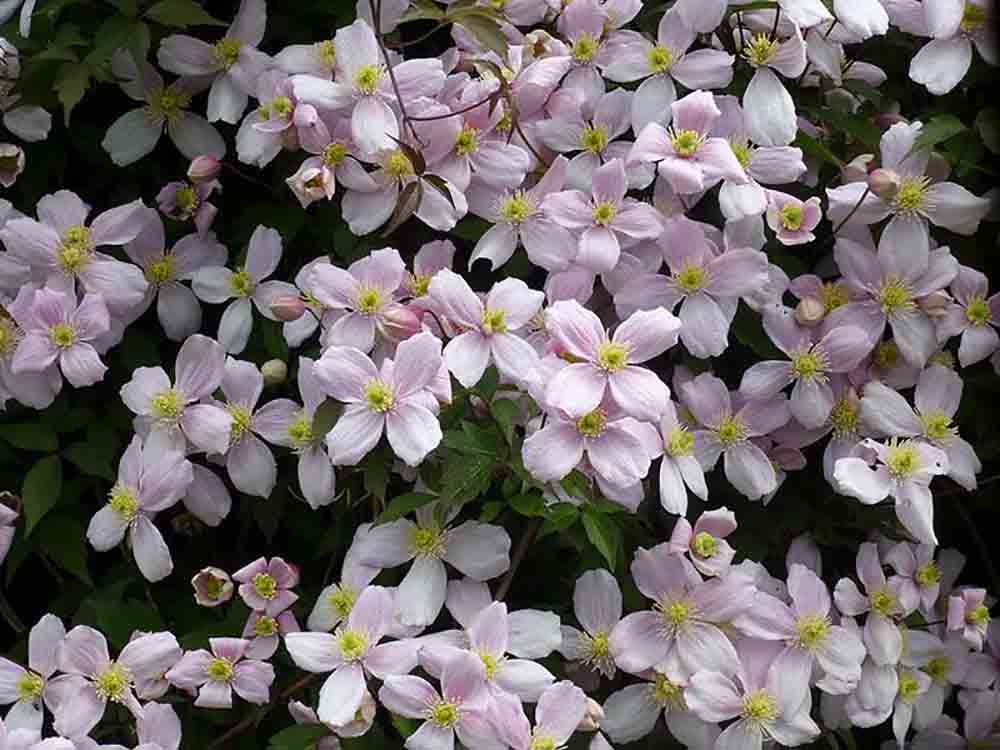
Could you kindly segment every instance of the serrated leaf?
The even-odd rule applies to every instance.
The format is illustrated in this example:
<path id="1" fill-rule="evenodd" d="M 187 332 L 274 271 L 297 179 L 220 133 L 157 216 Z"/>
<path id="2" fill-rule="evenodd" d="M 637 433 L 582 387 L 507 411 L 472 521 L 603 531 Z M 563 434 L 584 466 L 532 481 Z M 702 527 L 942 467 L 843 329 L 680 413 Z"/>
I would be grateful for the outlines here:
<path id="1" fill-rule="evenodd" d="M 25 519 L 25 533 L 29 536 L 37 524 L 55 505 L 59 499 L 62 491 L 62 465 L 59 456 L 48 456 L 35 463 L 28 472 L 23 481 L 21 494 Z"/>
<path id="2" fill-rule="evenodd" d="M 605 515 L 589 512 L 583 512 L 582 521 L 588 539 L 600 553 L 608 563 L 611 570 L 615 568 L 619 549 L 622 543 L 622 532 L 613 519 Z"/>
<path id="3" fill-rule="evenodd" d="M 111 16 L 100 26 L 95 34 L 96 43 L 92 51 L 85 57 L 85 61 L 93 69 L 108 62 L 117 50 L 127 47 L 135 31 L 137 24 L 136 20 L 123 16 Z"/>
<path id="4" fill-rule="evenodd" d="M 423 493 L 407 493 L 393 498 L 388 504 L 385 511 L 381 513 L 375 522 L 376 526 L 400 519 L 419 508 L 437 499 L 435 495 Z"/>
<path id="5" fill-rule="evenodd" d="M 321 725 L 307 725 L 292 726 L 272 736 L 269 741 L 269 750 L 313 750 L 318 741 L 329 734 L 329 729 Z"/>
<path id="6" fill-rule="evenodd" d="M 422 181 L 418 179 L 408 184 L 399 195 L 396 206 L 388 223 L 380 236 L 387 237 L 413 216 L 419 206 L 423 196 L 423 186 Z"/>
<path id="7" fill-rule="evenodd" d="M 86 528 L 78 521 L 63 515 L 49 515 L 39 526 L 38 536 L 42 550 L 55 564 L 88 585 L 93 586 L 87 566 Z"/>
<path id="8" fill-rule="evenodd" d="M 67 63 L 60 67 L 54 86 L 59 101 L 64 109 L 64 124 L 68 127 L 72 111 L 81 100 L 91 84 L 91 73 L 89 68 L 84 65 Z"/>
<path id="9" fill-rule="evenodd" d="M 212 16 L 193 0 L 161 0 L 143 14 L 151 20 L 164 25 L 179 28 L 184 28 L 194 25 L 227 26 L 226 22 L 220 21 Z"/>
<path id="10" fill-rule="evenodd" d="M 922 126 L 910 152 L 914 153 L 924 149 L 929 149 L 969 129 L 956 116 L 949 114 L 943 114 L 933 118 Z"/>
<path id="11" fill-rule="evenodd" d="M 38 423 L 26 423 L 24 424 L 12 424 L 0 426 L 0 437 L 13 446 L 22 450 L 34 451 L 51 452 L 58 450 L 59 445 L 56 433 L 46 425 Z"/>
<path id="12" fill-rule="evenodd" d="M 449 500 L 471 500 L 486 492 L 489 487 L 493 469 L 497 459 L 493 456 L 478 454 L 459 454 L 455 453 L 446 463 L 442 477 L 442 496 Z"/>
<path id="13" fill-rule="evenodd" d="M 525 494 L 520 494 L 510 498 L 509 503 L 512 509 L 521 515 L 532 517 L 542 517 L 546 516 L 546 507 L 544 499 L 539 493 L 527 493 Z"/>

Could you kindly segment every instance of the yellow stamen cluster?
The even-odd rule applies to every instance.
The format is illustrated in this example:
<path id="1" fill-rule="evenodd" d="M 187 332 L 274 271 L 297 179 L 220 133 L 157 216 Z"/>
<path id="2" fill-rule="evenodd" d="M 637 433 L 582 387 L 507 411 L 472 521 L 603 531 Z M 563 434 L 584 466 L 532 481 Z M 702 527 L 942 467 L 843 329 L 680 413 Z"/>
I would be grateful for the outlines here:
<path id="1" fill-rule="evenodd" d="M 679 426 L 673 429 L 667 437 L 665 444 L 665 452 L 672 457 L 676 458 L 692 455 L 694 446 L 694 437 L 685 427 Z"/>
<path id="2" fill-rule="evenodd" d="M 968 300 L 965 312 L 967 321 L 973 326 L 985 326 L 990 322 L 991 316 L 991 312 L 988 304 L 982 296 L 975 296 Z"/>
<path id="3" fill-rule="evenodd" d="M 734 415 L 726 415 L 715 429 L 719 442 L 725 447 L 733 446 L 746 440 L 748 431 L 746 427 L 738 417 Z"/>
<path id="4" fill-rule="evenodd" d="M 651 73 L 655 75 L 668 73 L 671 69 L 674 63 L 674 53 L 668 48 L 658 44 L 647 52 L 647 59 Z"/>
<path id="5" fill-rule="evenodd" d="M 606 342 L 599 347 L 597 351 L 597 362 L 600 368 L 607 372 L 612 373 L 620 371 L 628 365 L 628 349 L 624 345 L 611 342 Z"/>
<path id="6" fill-rule="evenodd" d="M 359 68 L 355 74 L 354 85 L 357 91 L 364 95 L 369 96 L 373 95 L 376 91 L 382 76 L 382 71 L 377 65 L 369 64 Z"/>
<path id="7" fill-rule="evenodd" d="M 580 137 L 580 146 L 585 151 L 594 154 L 600 154 L 605 150 L 609 142 L 609 138 L 607 130 L 605 126 L 599 124 L 595 124 L 584 129 Z"/>
<path id="8" fill-rule="evenodd" d="M 443 554 L 445 546 L 445 536 L 442 530 L 434 526 L 418 526 L 414 532 L 411 542 L 411 547 L 416 556 L 421 557 L 439 557 Z"/>
<path id="9" fill-rule="evenodd" d="M 147 118 L 154 124 L 164 123 L 173 124 L 179 119 L 182 111 L 187 109 L 191 100 L 191 94 L 174 83 L 169 86 L 160 86 L 155 88 L 149 93 L 145 110 Z"/>
<path id="10" fill-rule="evenodd" d="M 79 225 L 68 227 L 63 234 L 57 254 L 57 262 L 60 268 L 67 274 L 75 274 L 84 269 L 93 257 L 94 249 L 91 239 L 91 234 L 89 228 Z"/>
<path id="11" fill-rule="evenodd" d="M 670 137 L 671 147 L 676 155 L 683 158 L 689 158 L 693 156 L 697 153 L 704 141 L 704 137 L 695 130 L 670 130 Z"/>
<path id="12" fill-rule="evenodd" d="M 49 335 L 51 343 L 59 348 L 64 349 L 71 347 L 75 343 L 77 334 L 73 326 L 64 323 L 60 323 L 51 327 L 49 331 Z"/>
<path id="13" fill-rule="evenodd" d="M 147 280 L 152 284 L 161 285 L 173 281 L 175 277 L 175 260 L 173 254 L 166 254 L 149 265 L 146 269 L 144 274 Z"/>
<path id="14" fill-rule="evenodd" d="M 576 426 L 579 433 L 585 437 L 593 439 L 599 437 L 603 432 L 607 423 L 607 416 L 602 410 L 598 409 L 591 412 L 577 420 Z"/>
<path id="15" fill-rule="evenodd" d="M 112 510 L 123 520 L 127 522 L 133 521 L 138 514 L 139 503 L 134 493 L 126 487 L 116 484 L 109 493 L 109 504 Z"/>
<path id="16" fill-rule="evenodd" d="M 238 61 L 240 52 L 243 45 L 242 41 L 234 37 L 224 37 L 213 46 L 213 56 L 217 63 L 223 68 L 227 70 L 231 68 Z"/>
<path id="17" fill-rule="evenodd" d="M 505 318 L 505 311 L 501 309 L 495 310 L 485 310 L 482 317 L 482 330 L 486 335 L 499 334 L 507 333 L 507 326 Z"/>
<path id="18" fill-rule="evenodd" d="M 382 413 L 390 411 L 394 404 L 394 394 L 391 388 L 386 384 L 379 380 L 372 380 L 365 387 L 363 393 L 365 401 L 371 411 Z"/>
<path id="19" fill-rule="evenodd" d="M 228 404 L 225 409 L 231 418 L 230 441 L 233 445 L 252 431 L 252 413 L 245 407 L 234 404 Z"/>
<path id="20" fill-rule="evenodd" d="M 800 647 L 812 651 L 822 646 L 830 632 L 830 624 L 826 617 L 819 615 L 808 615 L 799 619 L 796 624 L 797 642 Z"/>
<path id="21" fill-rule="evenodd" d="M 366 653 L 369 639 L 366 633 L 356 630 L 343 630 L 337 635 L 336 643 L 342 657 L 346 661 L 350 662 L 360 660 Z"/>
<path id="22" fill-rule="evenodd" d="M 514 225 L 520 225 L 534 214 L 535 208 L 533 204 L 527 197 L 523 191 L 517 191 L 509 197 L 505 198 L 501 203 L 498 211 L 499 217 L 503 222 Z"/>
<path id="23" fill-rule="evenodd" d="M 708 532 L 700 532 L 693 537 L 690 545 L 690 549 L 695 556 L 702 559 L 708 559 L 714 556 L 718 550 L 718 540 Z"/>
<path id="24" fill-rule="evenodd" d="M 460 713 L 457 705 L 448 701 L 442 700 L 430 707 L 427 714 L 427 720 L 438 727 L 443 728 L 450 728 L 455 726 L 460 720 Z"/>
<path id="25" fill-rule="evenodd" d="M 908 479 L 921 469 L 922 463 L 919 451 L 915 443 L 909 440 L 898 442 L 894 439 L 887 448 L 885 463 L 891 476 L 898 480 Z"/>
<path id="26" fill-rule="evenodd" d="M 214 657 L 208 663 L 206 667 L 206 674 L 209 680 L 213 682 L 222 682 L 227 683 L 233 680 L 235 673 L 232 662 L 225 658 L 221 657 Z"/>
<path id="27" fill-rule="evenodd" d="M 327 601 L 332 610 L 342 619 L 345 619 L 351 612 L 357 600 L 357 594 L 350 588 L 342 584 L 334 587 L 327 597 Z"/>
<path id="28" fill-rule="evenodd" d="M 100 698 L 110 702 L 123 703 L 132 685 L 132 677 L 128 669 L 119 664 L 112 662 L 107 669 L 96 676 L 93 683 L 95 691 Z"/>
<path id="29" fill-rule="evenodd" d="M 744 55 L 751 65 L 758 67 L 766 65 L 773 59 L 779 47 L 779 43 L 775 40 L 771 39 L 768 34 L 760 33 L 753 36 L 744 47 Z"/>
<path id="30" fill-rule="evenodd" d="M 235 271 L 229 279 L 230 286 L 235 296 L 244 298 L 252 296 L 255 288 L 256 284 L 247 271 L 241 268 Z"/>
<path id="31" fill-rule="evenodd" d="M 179 418 L 184 408 L 184 402 L 179 392 L 171 388 L 157 394 L 152 398 L 150 408 L 153 417 L 158 421 L 173 421 Z"/>
<path id="32" fill-rule="evenodd" d="M 674 281 L 680 289 L 689 294 L 692 294 L 704 288 L 707 282 L 707 275 L 705 269 L 701 266 L 691 264 L 683 266 L 685 267 L 673 276 Z"/>
<path id="33" fill-rule="evenodd" d="M 896 213 L 912 215 L 920 213 L 931 207 L 928 198 L 930 179 L 926 177 L 907 177 L 902 179 L 898 190 L 892 201 L 892 206 Z"/>

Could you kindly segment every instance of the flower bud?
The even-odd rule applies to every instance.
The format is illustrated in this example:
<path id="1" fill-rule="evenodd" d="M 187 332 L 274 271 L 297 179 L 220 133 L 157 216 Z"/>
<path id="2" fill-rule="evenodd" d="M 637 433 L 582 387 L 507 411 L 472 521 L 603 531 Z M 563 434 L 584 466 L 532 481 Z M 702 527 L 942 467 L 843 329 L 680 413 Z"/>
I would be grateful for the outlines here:
<path id="1" fill-rule="evenodd" d="M 877 168 L 870 173 L 867 179 L 869 188 L 872 192 L 883 200 L 888 201 L 894 198 L 900 187 L 900 178 L 898 174 L 891 170 L 883 168 Z"/>
<path id="2" fill-rule="evenodd" d="M 302 317 L 306 312 L 305 302 L 298 296 L 288 295 L 280 295 L 273 298 L 270 303 L 269 308 L 274 317 L 283 322 L 292 322 Z"/>
<path id="3" fill-rule="evenodd" d="M 594 732 L 598 730 L 604 717 L 604 711 L 601 705 L 592 698 L 587 697 L 587 706 L 585 715 L 578 726 L 576 731 L 585 732 Z"/>
<path id="4" fill-rule="evenodd" d="M 881 130 L 886 130 L 898 123 L 905 123 L 908 121 L 897 112 L 883 112 L 874 116 L 873 123 Z"/>
<path id="5" fill-rule="evenodd" d="M 204 182 L 208 182 L 217 178 L 221 172 L 222 166 L 221 162 L 215 157 L 211 155 L 201 155 L 194 158 L 190 164 L 187 173 L 188 178 L 191 182 L 196 184 Z"/>
<path id="6" fill-rule="evenodd" d="M 225 571 L 215 567 L 205 567 L 191 579 L 195 600 L 200 606 L 209 607 L 216 607 L 232 598 L 234 590 L 234 586 L 229 576 Z"/>
<path id="7" fill-rule="evenodd" d="M 273 359 L 264 363 L 260 369 L 266 386 L 276 386 L 282 384 L 287 379 L 288 369 L 286 363 L 279 359 Z"/>
<path id="8" fill-rule="evenodd" d="M 842 176 L 845 183 L 864 181 L 868 178 L 869 168 L 874 160 L 874 155 L 870 154 L 860 154 L 842 168 Z"/>
<path id="9" fill-rule="evenodd" d="M 794 315 L 795 320 L 801 325 L 811 327 L 819 324 L 824 318 L 826 313 L 824 304 L 818 299 L 810 297 L 806 297 L 801 300 L 795 308 Z"/>
<path id="10" fill-rule="evenodd" d="M 380 333 L 387 339 L 395 343 L 399 343 L 415 335 L 421 331 L 421 322 L 419 318 L 410 308 L 400 303 L 390 303 L 384 307 L 379 316 L 379 325 Z"/>
<path id="11" fill-rule="evenodd" d="M 945 315 L 947 308 L 953 299 L 944 291 L 936 291 L 918 300 L 918 307 L 930 317 L 941 317 Z"/>

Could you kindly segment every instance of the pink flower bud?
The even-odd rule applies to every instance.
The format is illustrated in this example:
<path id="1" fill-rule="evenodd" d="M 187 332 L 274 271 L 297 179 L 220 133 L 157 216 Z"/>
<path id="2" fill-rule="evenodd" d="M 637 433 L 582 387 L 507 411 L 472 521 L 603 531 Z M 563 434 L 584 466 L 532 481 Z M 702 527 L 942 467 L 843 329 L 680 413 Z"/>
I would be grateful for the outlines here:
<path id="1" fill-rule="evenodd" d="M 215 157 L 211 155 L 201 155 L 194 158 L 190 164 L 187 173 L 188 179 L 194 184 L 210 181 L 217 178 L 221 171 L 222 165 L 220 161 Z"/>
<path id="2" fill-rule="evenodd" d="M 300 319 L 306 312 L 305 302 L 299 296 L 285 295 L 281 295 L 273 298 L 269 307 L 272 314 L 279 320 L 283 322 L 290 322 Z"/>
<path id="3" fill-rule="evenodd" d="M 870 154 L 861 154 L 843 167 L 842 172 L 843 179 L 845 183 L 856 182 L 862 181 L 867 179 L 869 171 L 869 166 L 874 162 L 874 155 Z"/>
<path id="4" fill-rule="evenodd" d="M 908 121 L 898 113 L 894 112 L 884 112 L 874 116 L 873 121 L 876 126 L 882 130 L 886 130 L 898 123 L 905 123 Z"/>
<path id="5" fill-rule="evenodd" d="M 392 342 L 399 343 L 415 335 L 421 331 L 421 322 L 417 315 L 405 305 L 400 303 L 390 303 L 384 308 L 379 317 L 379 328 L 382 335 Z"/>
<path id="6" fill-rule="evenodd" d="M 206 567 L 194 576 L 191 581 L 194 591 L 195 600 L 200 606 L 209 607 L 216 607 L 232 598 L 234 590 L 234 586 L 229 576 L 225 571 L 215 567 Z"/>
<path id="7" fill-rule="evenodd" d="M 592 698 L 588 697 L 586 712 L 583 718 L 576 729 L 581 732 L 594 732 L 598 730 L 604 717 L 604 711 L 601 705 Z"/>
<path id="8" fill-rule="evenodd" d="M 801 325 L 811 327 L 820 323 L 824 318 L 826 313 L 824 304 L 819 299 L 807 297 L 799 301 L 795 309 L 794 316 L 796 321 Z"/>
<path id="9" fill-rule="evenodd" d="M 900 185 L 900 177 L 896 172 L 883 168 L 879 168 L 872 171 L 868 176 L 868 185 L 870 190 L 876 195 L 886 201 L 890 200 L 895 196 L 899 189 Z"/>

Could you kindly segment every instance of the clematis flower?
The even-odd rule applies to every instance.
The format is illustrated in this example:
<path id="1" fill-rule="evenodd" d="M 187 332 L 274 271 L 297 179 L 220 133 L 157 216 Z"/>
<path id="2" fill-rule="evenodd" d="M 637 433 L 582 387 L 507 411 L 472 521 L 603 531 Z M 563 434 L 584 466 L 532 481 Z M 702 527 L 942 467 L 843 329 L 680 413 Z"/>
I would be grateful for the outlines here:
<path id="1" fill-rule="evenodd" d="M 277 651 L 281 638 L 289 633 L 300 632 L 301 629 L 292 611 L 287 610 L 273 617 L 261 611 L 252 611 L 248 617 L 241 636 L 249 642 L 246 652 L 247 658 L 265 660 L 271 658 Z"/>
<path id="2" fill-rule="evenodd" d="M 194 478 L 192 464 L 169 441 L 152 441 L 144 445 L 140 437 L 135 436 L 121 459 L 117 482 L 109 493 L 107 505 L 94 515 L 87 530 L 87 539 L 97 551 L 107 551 L 120 544 L 127 532 L 136 563 L 144 577 L 155 583 L 171 574 L 173 566 L 169 548 L 153 522 L 156 514 L 176 504 L 187 492 Z"/>
<path id="3" fill-rule="evenodd" d="M 144 272 L 145 276 L 150 283 L 143 300 L 131 314 L 136 317 L 142 315 L 156 300 L 158 319 L 168 338 L 180 342 L 201 329 L 202 313 L 197 297 L 180 281 L 191 280 L 201 268 L 222 265 L 226 260 L 226 248 L 217 241 L 214 234 L 189 234 L 177 241 L 171 249 L 167 251 L 163 223 L 154 209 L 147 209 L 147 225 L 137 237 L 125 246 L 125 252 Z"/>
<path id="4" fill-rule="evenodd" d="M 238 593 L 248 607 L 252 610 L 261 612 L 273 617 L 288 609 L 298 600 L 298 595 L 290 590 L 299 584 L 299 573 L 296 567 L 287 563 L 281 557 L 268 558 L 261 557 L 234 573 L 232 579 L 239 583 Z"/>
<path id="5" fill-rule="evenodd" d="M 514 750 L 531 750 L 541 747 L 564 747 L 585 719 L 588 710 L 587 697 L 581 689 L 568 680 L 563 680 L 548 687 L 538 700 L 535 712 L 535 725 L 532 729 L 519 700 L 501 700 L 494 723 L 504 743 Z"/>
<path id="6" fill-rule="evenodd" d="M 245 264 L 234 271 L 221 266 L 214 266 L 200 269 L 194 276 L 192 287 L 196 296 L 200 299 L 211 304 L 219 304 L 233 299 L 224 312 L 219 327 L 218 340 L 225 350 L 232 354 L 240 354 L 246 347 L 253 325 L 252 308 L 256 307 L 259 313 L 269 320 L 277 320 L 270 308 L 272 298 L 298 294 L 294 285 L 279 281 L 265 281 L 276 270 L 282 254 L 282 240 L 278 230 L 258 225 L 249 241 Z"/>
<path id="7" fill-rule="evenodd" d="M 813 231 L 823 218 L 819 198 L 815 196 L 804 201 L 778 191 L 768 190 L 768 208 L 766 214 L 768 225 L 775 233 L 777 240 L 787 246 L 791 246 L 810 243 L 815 239 Z"/>
<path id="8" fill-rule="evenodd" d="M 968 670 L 962 683 L 966 687 L 976 690 L 986 690 L 995 686 L 1000 678 L 1000 621 L 991 618 L 987 631 L 982 652 L 968 654 Z"/>
<path id="9" fill-rule="evenodd" d="M 637 365 L 660 355 L 676 343 L 681 322 L 665 309 L 636 312 L 621 324 L 610 338 L 595 314 L 584 308 L 574 300 L 556 302 L 546 310 L 546 328 L 553 340 L 568 354 L 580 360 L 559 371 L 546 388 L 545 399 L 552 407 L 564 410 L 569 416 L 581 418 L 597 409 L 608 396 L 626 413 L 638 419 L 653 420 L 659 418 L 670 391 L 653 372 Z"/>
<path id="10" fill-rule="evenodd" d="M 687 427 L 678 420 L 676 407 L 673 401 L 667 400 L 659 425 L 659 441 L 658 449 L 662 450 L 662 459 L 659 476 L 659 489 L 661 506 L 668 512 L 682 516 L 686 515 L 688 503 L 687 489 L 703 500 L 707 500 L 708 493 L 703 470 L 696 457 L 694 439 Z M 684 519 L 680 518 L 677 525 Z"/>
<path id="11" fill-rule="evenodd" d="M 361 564 L 358 559 L 361 548 L 360 543 L 371 529 L 371 524 L 361 524 L 356 528 L 351 545 L 346 553 L 339 582 L 328 585 L 319 594 L 307 622 L 310 631 L 331 631 L 347 618 L 360 595 L 381 571 L 379 568 Z"/>
<path id="12" fill-rule="evenodd" d="M 724 539 L 737 529 L 735 514 L 724 507 L 716 510 L 704 512 L 698 518 L 693 527 L 682 515 L 675 523 L 669 542 L 675 554 L 687 554 L 691 562 L 699 572 L 709 577 L 726 575 L 736 551 Z"/>
<path id="13" fill-rule="evenodd" d="M 28 311 L 20 311 L 18 323 L 25 333 L 10 364 L 12 374 L 41 373 L 56 363 L 63 375 L 74 387 L 80 388 L 92 385 L 102 380 L 107 369 L 94 345 L 110 329 L 110 315 L 101 294 L 88 294 L 77 304 L 75 295 L 46 288 L 36 290 Z"/>
<path id="14" fill-rule="evenodd" d="M 949 632 L 957 632 L 968 646 L 978 651 L 982 650 L 984 641 L 991 619 L 989 608 L 985 603 L 986 595 L 985 589 L 977 588 L 964 588 L 951 595 L 948 599 L 946 626 Z"/>
<path id="15" fill-rule="evenodd" d="M 925 86 L 930 93 L 939 96 L 949 93 L 962 81 L 971 66 L 973 45 L 978 50 L 981 57 L 993 66 L 998 62 L 995 44 L 995 9 L 985 0 L 929 0 L 921 6 L 927 31 L 933 40 L 920 49 L 910 61 L 909 72 L 910 79 Z"/>
<path id="16" fill-rule="evenodd" d="M 177 181 L 169 182 L 158 192 L 156 200 L 160 212 L 172 219 L 181 222 L 193 221 L 199 235 L 207 236 L 219 210 L 207 200 L 216 189 L 221 190 L 221 183 L 215 179 L 205 181 L 196 181 L 192 183 Z M 224 259 L 218 263 L 213 265 L 223 265 Z"/>
<path id="17" fill-rule="evenodd" d="M 469 389 L 479 382 L 491 361 L 495 363 L 501 375 L 516 382 L 530 376 L 536 367 L 538 358 L 534 348 L 517 334 L 539 311 L 544 301 L 544 293 L 529 289 L 520 279 L 506 279 L 497 283 L 482 301 L 462 277 L 448 269 L 440 269 L 429 283 L 429 297 L 435 308 L 448 322 L 463 332 L 448 342 L 443 351 L 445 364 L 463 386 Z"/>
<path id="18" fill-rule="evenodd" d="M 569 190 L 551 194 L 544 199 L 543 208 L 555 222 L 572 231 L 582 231 L 574 263 L 596 272 L 610 271 L 617 265 L 621 250 L 621 235 L 632 240 L 653 239 L 659 236 L 663 228 L 662 221 L 657 211 L 650 205 L 625 197 L 628 188 L 624 163 L 617 158 L 594 170 L 591 197 L 578 190 Z"/>
<path id="19" fill-rule="evenodd" d="M 404 518 L 374 527 L 359 543 L 357 561 L 363 565 L 382 569 L 397 567 L 413 560 L 412 565 L 397 589 L 395 605 L 398 619 L 405 625 L 425 627 L 434 622 L 445 602 L 447 590 L 446 562 L 474 580 L 485 581 L 499 576 L 509 568 L 510 537 L 502 527 L 470 521 L 451 528 L 454 513 L 440 521 L 435 515 L 435 503 L 416 509 L 416 523 Z"/>
<path id="20" fill-rule="evenodd" d="M 109 702 L 123 705 L 137 718 L 143 717 L 143 710 L 134 694 L 134 687 L 139 681 L 165 673 L 173 666 L 180 651 L 176 638 L 168 632 L 147 634 L 131 641 L 122 649 L 117 660 L 111 660 L 106 639 L 101 633 L 87 626 L 77 626 L 67 633 L 56 655 L 59 670 L 64 673 L 48 682 L 47 698 L 55 716 L 54 729 L 62 735 L 74 737 L 87 734 L 99 723 Z"/>
<path id="21" fill-rule="evenodd" d="M 135 307 L 142 300 L 149 284 L 139 269 L 95 250 L 102 245 L 124 245 L 133 240 L 145 226 L 144 204 L 139 200 L 105 211 L 94 218 L 89 227 L 84 224 L 91 209 L 75 193 L 63 190 L 40 198 L 36 210 L 39 221 L 25 217 L 9 219 L 0 230 L 0 238 L 13 257 L 27 264 L 54 290 L 72 292 L 77 280 L 85 293 L 100 294 L 113 314 L 121 314 Z"/>
<path id="22" fill-rule="evenodd" d="M 313 202 L 322 198 L 329 200 L 335 196 L 338 179 L 344 186 L 357 190 L 373 190 L 376 186 L 359 162 L 361 155 L 350 137 L 350 125 L 341 120 L 331 129 L 318 129 L 316 137 L 307 139 L 301 144 L 304 150 L 313 155 L 304 160 L 295 174 L 285 180 L 304 208 Z"/>
<path id="23" fill-rule="evenodd" d="M 198 605 L 206 607 L 216 607 L 228 601 L 233 597 L 234 587 L 229 575 L 224 570 L 210 566 L 203 569 L 193 577 L 191 582 L 195 592 L 194 597 Z"/>
<path id="24" fill-rule="evenodd" d="M 578 578 L 575 584 L 573 597 L 574 613 L 583 630 L 568 625 L 562 625 L 562 643 L 558 650 L 567 659 L 581 662 L 609 679 L 614 679 L 616 667 L 610 651 L 609 641 L 611 632 L 622 619 L 622 594 L 616 578 L 604 569 L 588 570 Z"/>
<path id="25" fill-rule="evenodd" d="M 877 0 L 834 0 L 833 9 L 836 18 L 845 28 L 849 33 L 863 39 L 886 34 L 889 26 L 889 18 L 885 7 Z"/>
<path id="26" fill-rule="evenodd" d="M 171 35 L 162 40 L 157 56 L 158 64 L 166 70 L 184 76 L 197 76 L 211 79 L 208 104 L 208 121 L 221 121 L 236 124 L 246 108 L 249 94 L 254 92 L 256 79 L 269 62 L 268 56 L 256 49 L 263 39 L 267 18 L 265 0 L 242 0 L 236 16 L 223 37 L 213 44 L 185 35 Z"/>
<path id="27" fill-rule="evenodd" d="M 986 747 L 1000 743 L 1000 733 L 995 729 L 997 720 L 1000 719 L 1000 692 L 994 691 L 980 692 L 965 708 L 964 721 L 964 737 L 949 727 L 942 727 L 935 725 L 918 733 L 912 740 L 913 750 L 937 750 L 944 748 L 959 750 L 981 746 Z"/>
<path id="28" fill-rule="evenodd" d="M 397 349 L 395 361 L 386 359 L 379 371 L 368 356 L 353 348 L 331 346 L 315 365 L 315 374 L 327 394 L 347 405 L 326 439 L 327 450 L 334 465 L 354 465 L 376 446 L 384 431 L 393 450 L 407 465 L 416 466 L 441 442 L 442 434 L 436 414 L 437 402 L 427 389 L 440 370 L 442 363 L 440 341 L 426 331 L 401 343 Z"/>
<path id="29" fill-rule="evenodd" d="M 699 193 L 721 178 L 737 184 L 744 184 L 749 179 L 725 138 L 710 137 L 710 133 L 721 113 L 711 93 L 698 90 L 671 104 L 672 126 L 669 131 L 657 122 L 650 123 L 639 133 L 628 159 L 628 163 L 647 162 L 657 163 L 658 173 L 677 194 Z"/>
<path id="30" fill-rule="evenodd" d="M 43 703 L 49 690 L 49 682 L 57 670 L 57 653 L 66 633 L 64 623 L 55 615 L 45 614 L 30 630 L 28 636 L 28 669 L 4 658 L 0 658 L 0 704 L 13 704 L 3 720 L 10 731 L 22 730 L 40 732 L 44 721 Z"/>
<path id="31" fill-rule="evenodd" d="M 925 613 L 931 613 L 939 597 L 942 572 L 934 559 L 935 548 L 931 545 L 921 544 L 915 545 L 905 541 L 897 544 L 885 555 L 885 563 L 891 566 L 896 573 L 892 578 L 898 588 L 900 600 L 905 609 L 912 610 L 919 608 Z"/>
<path id="32" fill-rule="evenodd" d="M 943 342 L 955 336 L 961 336 L 958 351 L 958 358 L 962 367 L 968 367 L 990 357 L 1000 346 L 1000 336 L 995 329 L 1000 323 L 1000 294 L 988 295 L 988 281 L 985 275 L 969 267 L 960 265 L 957 274 L 951 284 L 950 290 L 955 302 L 946 306 L 943 316 L 936 318 L 938 341 Z"/>
<path id="33" fill-rule="evenodd" d="M 914 704 L 913 725 L 919 731 L 935 724 L 941 717 L 944 704 L 950 698 L 955 686 L 964 683 L 969 667 L 971 655 L 965 642 L 960 638 L 950 636 L 944 641 L 934 634 L 913 629 L 907 632 L 907 639 L 902 662 L 907 666 L 919 668 L 929 676 L 931 681 L 927 691 L 922 694 Z"/>
<path id="34" fill-rule="evenodd" d="M 209 638 L 211 652 L 201 649 L 187 652 L 166 674 L 167 681 L 179 688 L 198 693 L 193 705 L 202 708 L 230 709 L 233 704 L 233 691 L 250 704 L 263 705 L 269 701 L 270 688 L 275 678 L 274 667 L 267 662 L 245 657 L 249 642 L 238 638 Z"/>
<path id="35" fill-rule="evenodd" d="M 158 433 L 178 443 L 179 450 L 185 450 L 189 440 L 199 450 L 221 454 L 225 453 L 229 445 L 232 420 L 226 412 L 215 405 L 197 402 L 213 393 L 221 384 L 225 370 L 226 354 L 218 343 L 197 333 L 184 341 L 177 355 L 174 384 L 161 367 L 137 367 L 131 379 L 121 389 L 120 394 L 125 405 L 136 415 L 137 432 Z"/>
<path id="36" fill-rule="evenodd" d="M 739 46 L 743 56 L 755 71 L 744 93 L 742 101 L 747 131 L 752 141 L 764 146 L 787 146 L 794 140 L 798 127 L 794 102 L 777 74 L 793 80 L 802 75 L 807 63 L 805 42 L 798 26 L 791 24 L 791 35 L 780 42 L 772 32 L 745 29 L 739 39 Z"/>

